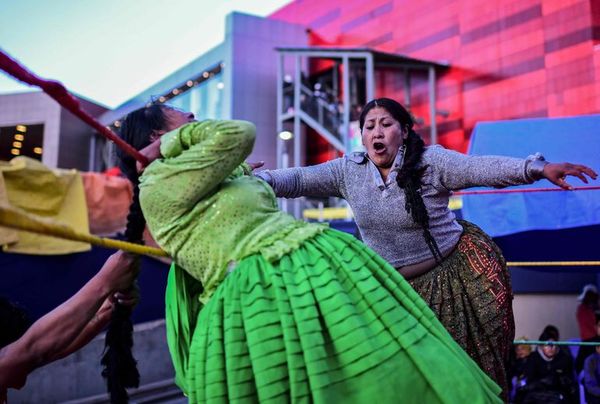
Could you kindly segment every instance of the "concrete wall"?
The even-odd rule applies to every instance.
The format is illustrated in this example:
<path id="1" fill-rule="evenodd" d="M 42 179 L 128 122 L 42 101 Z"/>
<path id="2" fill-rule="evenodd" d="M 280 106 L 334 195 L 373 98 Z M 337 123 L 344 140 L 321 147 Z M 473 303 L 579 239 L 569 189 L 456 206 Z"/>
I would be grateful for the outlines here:
<path id="1" fill-rule="evenodd" d="M 579 338 L 579 334 L 575 314 L 578 303 L 576 294 L 516 294 L 513 305 L 516 327 L 516 339 L 525 336 L 529 339 L 537 339 L 546 325 L 551 324 L 555 325 L 559 329 L 561 339 L 564 340 L 575 338 Z"/>
<path id="2" fill-rule="evenodd" d="M 96 131 L 65 109 L 61 109 L 59 145 L 59 151 L 57 167 L 69 169 L 73 168 L 84 171 L 89 170 L 90 146 L 92 137 Z M 80 99 L 80 103 L 83 109 L 91 115 L 97 117 L 108 109 L 88 101 Z"/>
<path id="3" fill-rule="evenodd" d="M 105 382 L 101 375 L 100 359 L 104 348 L 105 340 L 103 334 L 75 354 L 35 371 L 29 377 L 26 385 L 21 391 L 9 390 L 8 400 L 11 404 L 24 403 L 38 403 L 51 404 L 106 393 Z M 164 320 L 159 321 L 140 324 L 134 327 L 134 356 L 137 360 L 141 378 L 140 383 L 145 384 L 174 378 L 174 372 L 167 346 Z"/>
<path id="4" fill-rule="evenodd" d="M 0 95 L 0 126 L 44 124 L 42 162 L 52 168 L 75 168 L 81 170 L 87 170 L 89 166 L 90 139 L 94 131 L 86 124 L 66 110 L 62 109 L 58 103 L 43 92 L 30 92 L 23 93 Z M 108 109 L 87 100 L 78 98 L 84 109 L 93 116 L 97 116 Z"/>
<path id="5" fill-rule="evenodd" d="M 265 161 L 265 168 L 276 169 L 276 147 L 277 133 L 276 129 L 277 111 L 277 57 L 276 47 L 307 46 L 308 42 L 306 31 L 304 26 L 238 13 L 233 13 L 227 16 L 226 29 L 226 43 L 231 41 L 231 51 L 232 81 L 228 90 L 231 95 L 232 118 L 251 120 L 257 127 L 257 139 L 253 152 L 247 161 Z"/>

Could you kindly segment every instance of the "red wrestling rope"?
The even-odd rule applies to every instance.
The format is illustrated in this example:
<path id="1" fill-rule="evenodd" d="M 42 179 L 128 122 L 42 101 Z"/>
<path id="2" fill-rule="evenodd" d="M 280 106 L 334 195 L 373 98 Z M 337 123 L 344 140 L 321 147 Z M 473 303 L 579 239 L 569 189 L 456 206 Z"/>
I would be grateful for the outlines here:
<path id="1" fill-rule="evenodd" d="M 560 188 L 539 188 L 519 189 L 497 190 L 466 191 L 460 191 L 451 193 L 453 196 L 466 195 L 498 194 L 519 193 L 542 192 L 575 191 L 600 190 L 600 186 L 591 186 L 589 187 L 575 187 L 569 190 L 567 190 Z"/>
<path id="2" fill-rule="evenodd" d="M 149 164 L 148 159 L 127 143 L 112 131 L 103 125 L 82 109 L 77 99 L 69 93 L 62 83 L 52 80 L 46 80 L 39 77 L 29 71 L 1 50 L 0 51 L 0 68 L 13 77 L 27 84 L 39 87 L 47 94 L 58 102 L 63 107 L 78 117 L 108 139 L 112 141 L 126 153 L 133 157 L 137 161 L 145 165 Z"/>

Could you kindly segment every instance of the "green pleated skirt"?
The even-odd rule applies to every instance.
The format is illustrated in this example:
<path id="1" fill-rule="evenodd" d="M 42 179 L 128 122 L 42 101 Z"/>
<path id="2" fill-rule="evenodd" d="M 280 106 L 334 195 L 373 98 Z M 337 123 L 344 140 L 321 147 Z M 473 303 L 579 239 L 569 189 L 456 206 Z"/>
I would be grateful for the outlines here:
<path id="1" fill-rule="evenodd" d="M 177 267 L 172 268 L 167 288 L 167 330 L 169 346 L 176 371 L 176 381 L 192 403 L 314 402 L 319 403 L 482 403 L 499 402 L 499 387 L 487 377 L 450 336 L 425 303 L 394 268 L 352 236 L 332 230 L 326 230 L 275 262 L 269 262 L 258 254 L 244 258 L 226 278 L 206 305 L 201 307 L 197 299 L 200 287 L 196 281 Z"/>

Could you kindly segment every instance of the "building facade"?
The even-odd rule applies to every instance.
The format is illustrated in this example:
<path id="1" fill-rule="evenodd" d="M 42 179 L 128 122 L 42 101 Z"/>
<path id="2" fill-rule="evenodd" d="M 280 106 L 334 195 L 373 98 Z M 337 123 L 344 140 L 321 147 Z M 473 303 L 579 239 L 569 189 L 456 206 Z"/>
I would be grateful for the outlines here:
<path id="1" fill-rule="evenodd" d="M 88 170 L 90 165 L 90 144 L 95 132 L 79 119 L 63 108 L 54 100 L 41 91 L 0 95 L 0 160 L 7 161 L 14 157 L 21 156 L 27 156 L 41 161 L 46 165 L 52 168 L 60 168 Z M 87 112 L 96 117 L 105 112 L 107 108 L 77 96 L 78 101 Z"/>
<path id="2" fill-rule="evenodd" d="M 220 44 L 117 108 L 101 116 L 101 122 L 118 130 L 121 120 L 126 114 L 151 102 L 164 103 L 193 112 L 198 119 L 243 119 L 252 121 L 257 127 L 257 137 L 254 151 L 249 160 L 256 161 L 264 161 L 267 167 L 276 168 L 276 129 L 277 73 L 276 64 L 277 56 L 275 48 L 279 46 L 304 46 L 308 43 L 304 26 L 235 12 L 227 15 L 224 41 Z M 96 168 L 100 169 L 115 162 L 102 161 L 101 157 L 107 154 L 97 152 Z M 98 139 L 98 143 L 104 143 L 102 139 Z"/>
<path id="3" fill-rule="evenodd" d="M 444 113 L 436 115 L 440 144 L 465 152 L 471 131 L 477 122 L 532 117 L 554 117 L 596 113 L 600 111 L 600 3 L 596 0 L 498 0 L 488 1 L 466 0 L 428 0 L 416 2 L 405 0 L 378 0 L 367 2 L 356 0 L 296 0 L 271 15 L 272 19 L 303 25 L 310 30 L 309 45 L 368 47 L 381 51 L 446 64 L 450 67 L 436 80 L 437 108 Z M 421 132 L 426 134 L 431 123 L 428 108 L 426 76 L 413 75 L 411 79 L 411 111 L 421 122 Z M 379 69 L 376 73 L 376 97 L 386 96 L 404 101 L 406 85 L 389 71 Z"/>

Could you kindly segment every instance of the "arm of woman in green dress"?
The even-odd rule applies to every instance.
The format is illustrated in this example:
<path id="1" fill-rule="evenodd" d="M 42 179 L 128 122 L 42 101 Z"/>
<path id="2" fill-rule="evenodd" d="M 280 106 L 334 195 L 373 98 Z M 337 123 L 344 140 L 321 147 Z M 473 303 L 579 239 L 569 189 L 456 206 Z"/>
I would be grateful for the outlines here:
<path id="1" fill-rule="evenodd" d="M 195 206 L 199 201 L 215 192 L 223 181 L 242 163 L 252 150 L 255 138 L 255 125 L 246 121 L 219 121 L 209 120 L 200 122 L 192 122 L 164 135 L 160 139 L 160 153 L 163 158 L 156 160 L 146 168 L 140 179 L 140 198 L 144 213 L 152 229 L 152 221 L 167 223 L 181 217 Z"/>

